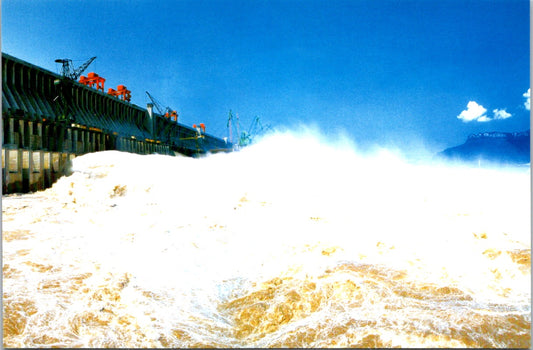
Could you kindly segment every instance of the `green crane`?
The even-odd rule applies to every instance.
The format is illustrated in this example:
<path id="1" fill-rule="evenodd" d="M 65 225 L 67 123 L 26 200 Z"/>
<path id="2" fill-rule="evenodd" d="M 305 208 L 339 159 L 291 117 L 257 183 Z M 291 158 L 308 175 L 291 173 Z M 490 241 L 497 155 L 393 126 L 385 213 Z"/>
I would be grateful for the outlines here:
<path id="1" fill-rule="evenodd" d="M 251 145 L 254 141 L 255 137 L 260 135 L 270 129 L 270 125 L 263 126 L 258 116 L 256 116 L 250 125 L 247 131 L 245 130 L 241 131 L 241 127 L 239 117 L 236 113 L 235 117 L 230 109 L 227 123 L 227 127 L 229 132 L 229 142 L 235 145 L 237 149 Z M 237 143 L 233 143 L 233 133 L 234 131 L 239 138 Z"/>

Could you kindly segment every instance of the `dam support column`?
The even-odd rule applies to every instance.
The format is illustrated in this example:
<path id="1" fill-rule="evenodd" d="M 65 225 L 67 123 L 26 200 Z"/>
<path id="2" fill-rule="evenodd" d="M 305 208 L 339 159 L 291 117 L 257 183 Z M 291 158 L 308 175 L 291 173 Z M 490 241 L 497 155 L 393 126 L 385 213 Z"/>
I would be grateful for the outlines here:
<path id="1" fill-rule="evenodd" d="M 85 136 L 84 139 L 85 139 L 84 143 L 85 141 L 84 153 L 89 153 L 93 152 L 93 148 L 92 137 L 91 137 L 93 133 L 94 132 L 87 130 L 84 131 Z"/>
<path id="2" fill-rule="evenodd" d="M 36 129 L 36 125 L 37 123 L 33 121 L 29 121 L 28 124 L 28 131 L 29 145 L 29 149 L 33 149 L 31 150 L 37 149 L 38 141 L 38 139 Z"/>
<path id="3" fill-rule="evenodd" d="M 86 153 L 90 153 L 94 152 L 94 139 L 95 133 L 91 131 L 86 131 L 87 142 L 87 146 Z"/>
<path id="4" fill-rule="evenodd" d="M 80 130 L 81 136 L 81 146 L 80 153 L 88 153 L 89 151 L 88 137 L 88 133 L 87 130 Z"/>
<path id="5" fill-rule="evenodd" d="M 77 154 L 78 152 L 78 131 L 77 129 L 73 129 L 72 131 L 71 129 L 72 141 L 72 152 Z M 69 138 L 70 140 L 70 137 Z"/>
<path id="6" fill-rule="evenodd" d="M 75 152 L 75 144 L 73 144 L 73 131 L 71 128 L 67 128 L 66 131 L 67 136 L 66 134 L 65 146 L 63 151 L 66 152 Z"/>
<path id="7" fill-rule="evenodd" d="M 42 149 L 43 147 L 43 135 L 42 130 L 43 126 L 41 122 L 37 122 L 36 125 L 37 149 Z"/>
<path id="8" fill-rule="evenodd" d="M 148 130 L 151 139 L 155 139 L 155 118 L 153 114 L 153 104 L 149 103 L 147 104 L 148 124 Z"/>
<path id="9" fill-rule="evenodd" d="M 18 147 L 25 148 L 25 142 L 24 131 L 24 120 L 20 119 L 18 121 L 19 130 L 19 134 Z"/>
<path id="10" fill-rule="evenodd" d="M 96 136 L 96 151 L 101 151 L 105 150 L 105 148 L 103 140 L 105 139 L 104 134 L 98 133 L 94 136 Z"/>
<path id="11" fill-rule="evenodd" d="M 7 141 L 5 145 L 3 147 L 8 146 L 9 148 L 16 147 L 15 142 L 15 122 L 14 118 L 8 116 L 7 121 L 7 137 L 5 141 Z"/>
<path id="12" fill-rule="evenodd" d="M 22 147 L 26 149 L 31 149 L 32 147 L 32 122 L 30 121 L 23 120 L 24 138 L 24 145 L 26 146 Z"/>

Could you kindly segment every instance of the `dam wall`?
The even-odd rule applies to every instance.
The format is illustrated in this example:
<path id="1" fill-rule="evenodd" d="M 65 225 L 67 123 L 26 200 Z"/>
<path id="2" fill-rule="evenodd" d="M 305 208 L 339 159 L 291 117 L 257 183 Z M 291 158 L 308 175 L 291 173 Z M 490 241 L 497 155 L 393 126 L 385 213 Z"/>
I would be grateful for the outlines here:
<path id="1" fill-rule="evenodd" d="M 16 149 L 2 149 L 2 175 L 3 193 L 24 193 L 38 191 L 49 187 L 58 179 L 68 171 L 69 162 L 76 157 L 76 154 L 63 152 L 53 152 L 38 150 Z"/>
<path id="2" fill-rule="evenodd" d="M 110 150 L 116 150 L 141 154 L 156 154 L 194 156 L 216 151 L 229 151 L 232 146 L 223 140 L 182 124 L 143 108 L 29 63 L 2 52 L 2 193 L 26 192 L 39 190 L 50 186 L 64 171 L 66 162 L 75 157 L 86 153 Z"/>

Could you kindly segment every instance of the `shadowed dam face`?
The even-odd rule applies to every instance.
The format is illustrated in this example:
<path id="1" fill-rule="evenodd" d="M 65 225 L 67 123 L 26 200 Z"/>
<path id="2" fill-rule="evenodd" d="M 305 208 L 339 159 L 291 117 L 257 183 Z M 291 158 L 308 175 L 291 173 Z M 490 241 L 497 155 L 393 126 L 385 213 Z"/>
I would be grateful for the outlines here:
<path id="1" fill-rule="evenodd" d="M 113 151 L 89 154 L 73 159 L 73 174 L 62 178 L 50 189 L 32 194 L 3 196 L 3 275 L 4 347 L 56 346 L 77 347 L 501 347 L 530 347 L 530 169 L 483 169 L 442 164 L 413 164 L 387 151 L 363 155 L 348 147 L 329 145 L 312 136 L 277 133 L 237 153 L 212 155 L 199 159 L 122 153 Z"/>

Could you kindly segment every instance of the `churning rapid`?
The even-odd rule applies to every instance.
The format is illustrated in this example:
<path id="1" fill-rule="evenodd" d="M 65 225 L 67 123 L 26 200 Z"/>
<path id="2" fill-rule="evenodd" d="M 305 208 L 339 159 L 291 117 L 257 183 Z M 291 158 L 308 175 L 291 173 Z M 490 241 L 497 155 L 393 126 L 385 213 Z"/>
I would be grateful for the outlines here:
<path id="1" fill-rule="evenodd" d="M 128 154 L 112 151 L 84 155 L 73 160 L 72 175 L 60 179 L 51 189 L 33 194 L 3 196 L 3 276 L 4 346 L 9 347 L 371 347 L 529 347 L 531 342 L 530 245 L 530 170 L 522 168 L 480 168 L 439 163 L 410 162 L 387 150 L 364 154 L 341 142 L 333 145 L 313 136 L 278 132 L 239 152 L 194 158 Z"/>

